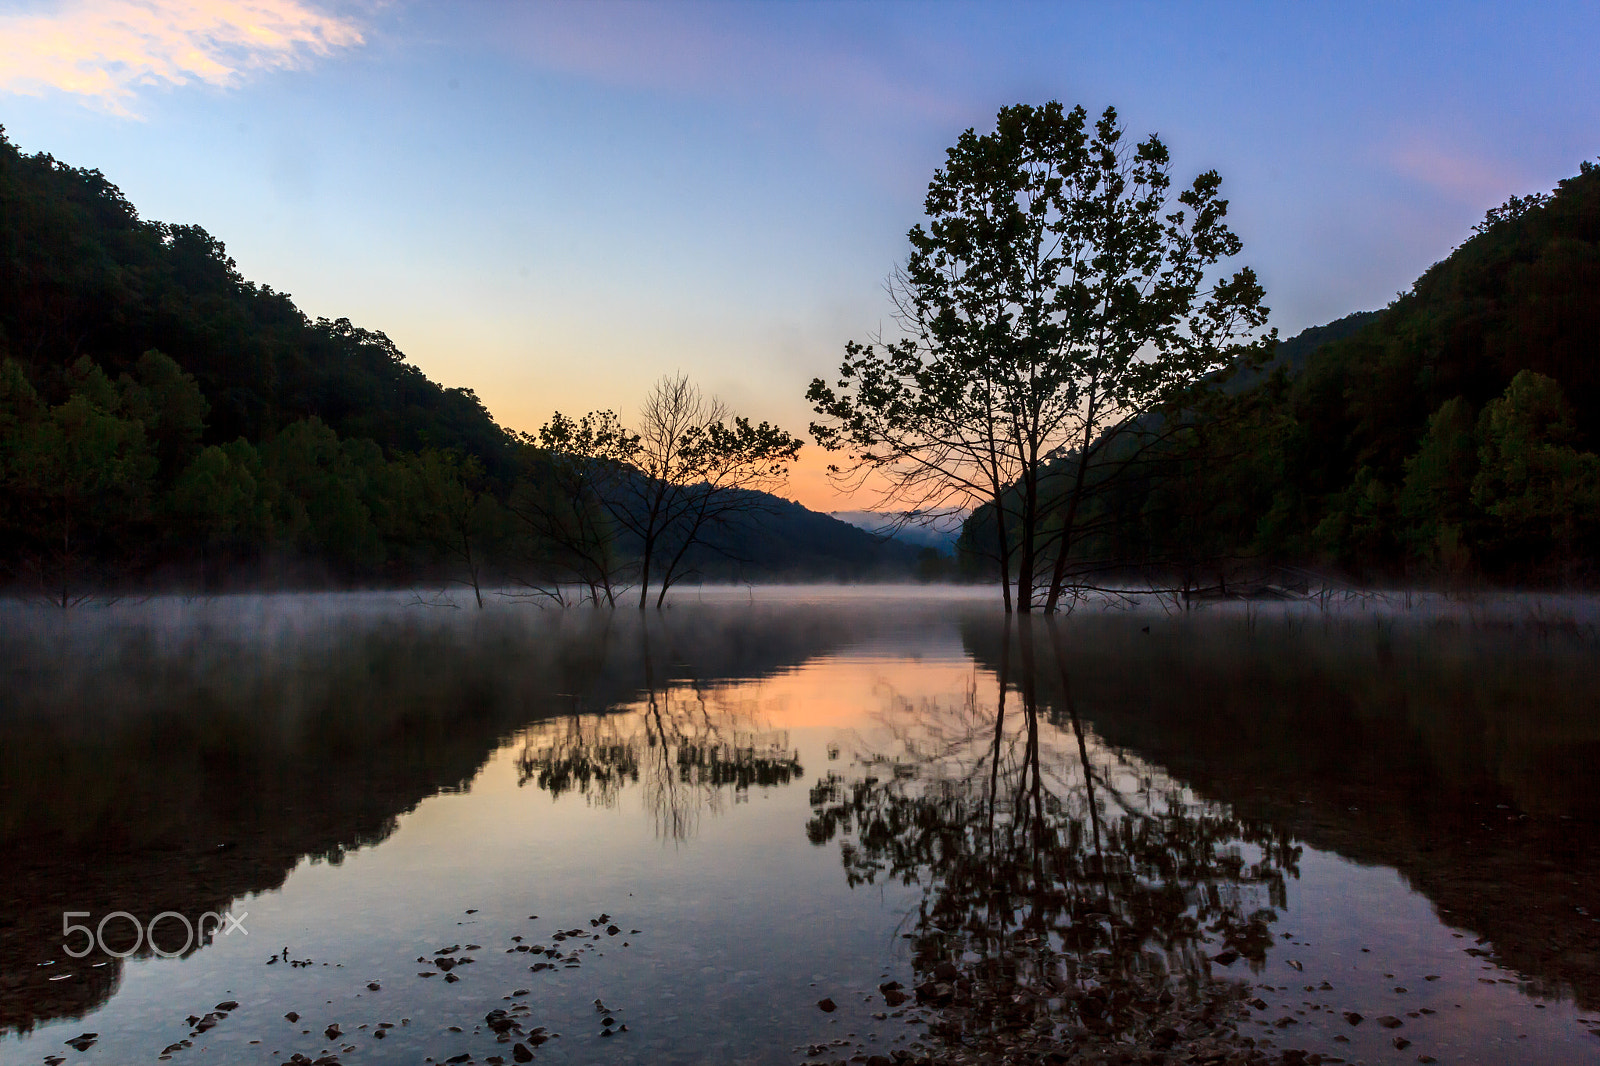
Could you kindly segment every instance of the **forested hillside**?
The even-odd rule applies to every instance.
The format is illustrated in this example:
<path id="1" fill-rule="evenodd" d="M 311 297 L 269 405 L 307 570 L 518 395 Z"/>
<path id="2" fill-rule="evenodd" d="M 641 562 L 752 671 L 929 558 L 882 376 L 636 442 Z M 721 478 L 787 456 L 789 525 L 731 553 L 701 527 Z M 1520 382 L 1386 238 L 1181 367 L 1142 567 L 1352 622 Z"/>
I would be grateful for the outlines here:
<path id="1" fill-rule="evenodd" d="M 1185 411 L 1182 432 L 1130 429 L 1118 446 L 1129 460 L 1093 499 L 1093 533 L 1073 549 L 1080 572 L 1134 571 L 1196 585 L 1213 585 L 1230 575 L 1284 565 L 1331 569 L 1359 581 L 1489 581 L 1544 584 L 1593 581 L 1600 548 L 1600 287 L 1600 167 L 1588 163 L 1548 195 L 1517 197 L 1489 213 L 1460 246 L 1383 311 L 1352 315 L 1283 342 L 1265 370 L 1242 373 L 1211 399 Z M 988 540 L 979 511 L 963 542 L 974 555 Z M 1070 477 L 1076 461 L 1068 455 L 1055 476 Z"/>
<path id="2" fill-rule="evenodd" d="M 1297 491 L 1281 493 L 1280 507 L 1304 509 L 1317 525 L 1293 531 L 1325 556 L 1356 569 L 1472 568 L 1507 578 L 1557 577 L 1587 568 L 1594 555 L 1598 519 L 1593 450 L 1600 427 L 1600 168 L 1585 162 L 1580 174 L 1561 183 L 1553 194 L 1515 198 L 1490 214 L 1461 246 L 1417 280 L 1412 289 L 1356 335 L 1317 350 L 1286 396 L 1285 412 L 1294 422 L 1288 473 Z"/>
<path id="3" fill-rule="evenodd" d="M 221 243 L 200 227 L 147 221 L 99 171 L 69 166 L 45 154 L 25 155 L 0 131 L 0 356 L 16 361 L 45 399 L 57 403 L 71 393 L 70 370 L 85 355 L 113 379 L 132 371 L 145 351 L 159 349 L 195 380 L 208 404 L 204 443 L 265 439 L 295 421 L 316 416 L 342 437 L 370 438 L 385 449 L 455 448 L 477 456 L 498 473 L 509 473 L 510 442 L 469 388 L 447 389 L 425 378 L 382 333 L 359 329 L 346 320 L 307 320 L 287 295 L 243 279 Z"/>
<path id="4" fill-rule="evenodd" d="M 20 150 L 0 133 L 0 584 L 66 605 L 96 591 L 137 587 L 443 582 L 509 583 L 533 592 L 586 578 L 571 568 L 564 518 L 602 514 L 604 487 L 637 486 L 642 475 L 619 453 L 570 495 L 553 484 L 553 472 L 589 460 L 499 427 L 473 392 L 431 382 L 383 333 L 301 314 L 288 295 L 244 279 L 220 242 L 198 226 L 146 221 L 104 174 Z M 700 544 L 677 576 L 865 576 L 912 564 L 868 535 L 769 495 L 757 494 L 703 527 Z M 636 548 L 617 522 L 603 518 L 583 524 L 587 545 L 606 557 L 607 581 L 628 584 Z M 719 439 L 741 444 L 738 424 L 729 419 Z M 554 500 L 565 511 L 555 516 L 528 503 Z M 691 501 L 694 486 L 673 489 Z"/>

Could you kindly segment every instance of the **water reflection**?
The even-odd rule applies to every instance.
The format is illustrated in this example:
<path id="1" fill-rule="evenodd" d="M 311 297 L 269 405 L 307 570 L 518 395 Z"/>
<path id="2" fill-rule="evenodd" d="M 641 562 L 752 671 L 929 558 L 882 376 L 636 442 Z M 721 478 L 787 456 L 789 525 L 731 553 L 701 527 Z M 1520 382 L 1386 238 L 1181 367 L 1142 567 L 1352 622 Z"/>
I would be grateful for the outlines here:
<path id="1" fill-rule="evenodd" d="M 1600 911 L 1600 784 L 1594 768 L 1600 752 L 1600 686 L 1593 638 L 1459 624 L 1451 619 L 1419 626 L 1392 617 L 1331 624 L 1291 618 L 1256 628 L 1224 622 L 1192 627 L 1064 627 L 1060 643 L 1065 675 L 1042 674 L 1040 703 L 1055 723 L 1067 729 L 1074 706 L 1104 743 L 1146 759 L 1247 820 L 1273 825 L 1286 837 L 1364 864 L 1392 867 L 1429 899 L 1444 920 L 1481 938 L 1482 953 L 1527 976 L 1530 992 L 1600 1009 L 1600 923 L 1588 919 Z M 976 659 L 997 665 L 1005 651 L 993 628 L 968 625 L 963 634 Z"/>
<path id="2" fill-rule="evenodd" d="M 516 762 L 519 786 L 534 785 L 555 798 L 572 791 L 601 806 L 614 807 L 630 785 L 639 787 L 655 824 L 656 836 L 682 842 L 694 836 L 701 812 L 720 813 L 729 799 L 736 804 L 748 798 L 749 789 L 785 786 L 804 772 L 787 731 L 765 728 L 750 710 L 725 704 L 726 691 L 715 685 L 682 685 L 658 690 L 651 679 L 645 700 L 601 713 L 573 713 L 525 729 Z"/>
<path id="3" fill-rule="evenodd" d="M 759 750 L 676 694 L 703 679 L 754 678 L 825 653 L 860 634 L 873 618 L 763 610 L 690 614 L 680 626 L 592 612 L 533 613 L 469 619 L 311 599 L 246 600 L 209 607 L 57 617 L 13 610 L 0 632 L 0 813 L 0 1032 L 28 1030 L 53 1018 L 82 1016 L 116 992 L 125 959 L 98 950 L 72 965 L 70 980 L 41 963 L 61 961 L 63 912 L 202 915 L 250 893 L 273 890 L 303 859 L 338 864 L 347 852 L 387 840 L 402 817 L 430 795 L 464 790 L 492 752 L 531 721 L 556 732 L 577 730 L 569 744 L 548 736 L 549 758 L 566 751 L 579 762 L 548 766 L 550 785 L 575 784 L 580 761 L 622 775 L 635 748 L 646 754 L 664 833 L 686 835 L 707 789 L 779 782 L 800 772 L 793 756 Z M 614 756 L 583 749 L 582 732 L 642 733 L 618 738 Z M 112 952 L 133 946 L 121 922 L 106 927 Z M 181 948 L 182 927 L 169 921 L 156 948 Z M 603 712 L 637 705 L 646 712 L 609 721 Z M 574 701 L 598 712 L 575 720 Z M 148 942 L 130 957 L 150 957 Z"/>
<path id="4" fill-rule="evenodd" d="M 1220 975 L 1284 984 L 1283 939 L 1340 902 L 1305 897 L 1306 870 L 1333 855 L 1401 874 L 1392 896 L 1423 895 L 1473 952 L 1461 980 L 1507 979 L 1476 968 L 1503 962 L 1533 995 L 1600 1009 L 1599 692 L 1591 640 L 1372 620 L 1103 618 L 1023 624 L 937 602 L 868 607 L 722 605 L 638 617 L 600 612 L 441 614 L 336 600 L 272 622 L 275 600 L 154 617 L 133 610 L 59 620 L 13 613 L 0 627 L 0 1035 L 95 1009 L 116 991 L 125 963 L 96 954 L 59 982 L 62 911 L 200 914 L 281 885 L 308 859 L 332 867 L 360 848 L 390 853 L 429 796 L 478 801 L 486 855 L 518 863 L 510 824 L 534 811 L 577 824 L 586 804 L 611 811 L 598 859 L 652 875 L 681 852 L 673 914 L 715 897 L 716 918 L 682 935 L 708 954 L 661 962 L 727 969 L 726 998 L 760 978 L 789 989 L 813 1016 L 815 962 L 790 974 L 788 960 L 820 934 L 776 921 L 738 939 L 728 962 L 702 946 L 751 905 L 731 893 L 823 897 L 816 884 L 873 886 L 851 898 L 909 909 L 896 939 L 949 1036 L 969 1041 L 1078 1030 L 1149 1035 Z M 858 951 L 873 982 L 890 932 L 836 926 L 829 952 Z M 439 846 L 438 875 L 410 892 L 451 892 L 464 843 Z M 617 828 L 642 816 L 641 833 L 695 848 L 646 848 Z M 720 1005 L 736 1035 L 766 999 Z M 561 839 L 527 862 L 543 876 L 573 844 Z M 1409 933 L 1370 918 L 1373 947 Z M 1338 920 L 1365 931 L 1369 918 L 1352 903 Z M 492 792 L 485 766 L 505 769 L 505 793 Z M 795 880 L 811 855 L 819 880 Z M 649 1012 L 641 970 L 636 1010 Z"/>
<path id="5" fill-rule="evenodd" d="M 813 788 L 808 838 L 819 846 L 837 839 L 849 883 L 873 884 L 886 877 L 923 887 L 911 926 L 919 1001 L 941 1008 L 941 1030 L 953 1042 L 1011 1045 L 1020 1031 L 1069 1037 L 1087 1032 L 1144 1038 L 1167 1024 L 1175 1006 L 1207 990 L 1212 957 L 1261 965 L 1301 850 L 1268 821 L 1235 817 L 1225 805 L 1206 801 L 1158 767 L 1088 736 L 1075 709 L 1059 630 L 1022 619 L 1001 629 L 997 669 L 986 692 L 976 677 L 960 701 L 892 701 L 881 722 L 893 745 L 855 751 L 853 773 L 831 773 Z M 1040 701 L 1041 673 L 1054 671 L 1068 729 L 1050 721 Z"/>

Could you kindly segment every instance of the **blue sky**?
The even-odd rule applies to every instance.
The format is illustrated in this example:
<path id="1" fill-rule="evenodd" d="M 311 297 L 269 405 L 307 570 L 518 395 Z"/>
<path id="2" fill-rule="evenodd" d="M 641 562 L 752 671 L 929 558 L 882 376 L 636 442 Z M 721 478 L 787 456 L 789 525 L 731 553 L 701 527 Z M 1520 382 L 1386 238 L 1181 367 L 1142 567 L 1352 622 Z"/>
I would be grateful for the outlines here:
<path id="1" fill-rule="evenodd" d="M 149 218 L 198 223 L 226 242 L 247 277 L 292 293 L 303 310 L 385 330 L 435 380 L 474 387 L 503 424 L 533 430 L 554 410 L 634 409 L 651 379 L 681 369 L 743 411 L 803 431 L 805 382 L 836 367 L 845 340 L 870 335 L 889 316 L 882 279 L 903 257 L 928 178 L 958 134 L 1015 101 L 1118 106 L 1131 132 L 1163 135 L 1180 181 L 1211 167 L 1222 173 L 1234 223 L 1284 334 L 1389 301 L 1508 195 L 1546 189 L 1600 153 L 1600 5 L 1445 4 L 491 3 L 319 3 L 314 0 L 28 0 L 0 3 L 0 122 L 20 147 L 103 170 Z M 790 492 L 812 507 L 836 508 L 814 454 L 804 458 Z"/>

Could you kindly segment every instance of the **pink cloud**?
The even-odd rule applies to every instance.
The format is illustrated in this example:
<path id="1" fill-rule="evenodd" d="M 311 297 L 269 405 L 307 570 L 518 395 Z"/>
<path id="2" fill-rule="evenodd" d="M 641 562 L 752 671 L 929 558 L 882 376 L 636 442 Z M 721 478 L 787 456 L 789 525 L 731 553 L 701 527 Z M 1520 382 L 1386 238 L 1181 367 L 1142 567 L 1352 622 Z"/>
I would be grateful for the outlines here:
<path id="1" fill-rule="evenodd" d="M 1416 181 L 1461 204 L 1477 207 L 1498 204 L 1509 195 L 1524 191 L 1530 187 L 1529 179 L 1514 168 L 1500 161 L 1481 158 L 1455 148 L 1445 147 L 1427 138 L 1411 138 L 1389 149 L 1387 155 L 1388 163 L 1398 174 Z"/>
<path id="2" fill-rule="evenodd" d="M 32 96 L 54 91 L 70 94 L 117 114 L 130 115 L 130 104 L 142 87 L 198 82 L 226 88 L 255 72 L 295 68 L 313 58 L 362 43 L 362 32 L 352 21 L 316 10 L 300 0 L 71 0 L 46 13 L 0 15 L 0 91 Z"/>
<path id="3" fill-rule="evenodd" d="M 791 19 L 783 6 L 681 6 L 596 3 L 520 7 L 512 17 L 512 47 L 545 69 L 582 76 L 606 85 L 695 94 L 761 93 L 915 115 L 943 122 L 961 121 L 969 110 L 953 96 L 921 78 L 893 69 L 897 58 L 903 67 L 945 69 L 960 56 L 925 56 L 917 41 L 881 39 L 892 31 L 868 22 L 830 33 L 818 19 Z"/>

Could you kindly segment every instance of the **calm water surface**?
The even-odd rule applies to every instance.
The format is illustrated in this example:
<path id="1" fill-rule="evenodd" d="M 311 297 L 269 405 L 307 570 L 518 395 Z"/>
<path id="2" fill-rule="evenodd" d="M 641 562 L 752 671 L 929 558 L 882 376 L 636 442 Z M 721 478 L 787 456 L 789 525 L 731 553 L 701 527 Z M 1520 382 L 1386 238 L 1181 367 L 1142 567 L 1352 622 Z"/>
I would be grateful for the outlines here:
<path id="1" fill-rule="evenodd" d="M 485 1020 L 494 1009 L 555 1036 L 536 1048 L 536 1061 L 789 1063 L 975 1037 L 1013 1023 L 993 1001 L 944 1011 L 886 1003 L 877 986 L 888 979 L 913 987 L 949 964 L 1005 1002 L 1038 1002 L 1042 1024 L 1136 1026 L 1138 1019 L 1079 1014 L 1074 995 L 1152 976 L 1179 988 L 1214 979 L 1248 982 L 1257 1004 L 1241 1030 L 1275 1045 L 1361 1062 L 1600 1062 L 1600 643 L 1578 614 L 1512 616 L 1512 624 L 1398 609 L 1332 618 L 1295 607 L 1183 618 L 1085 611 L 1059 623 L 1007 623 L 984 597 L 899 592 L 690 594 L 661 614 L 409 607 L 401 596 L 239 598 L 0 616 L 0 1062 L 284 1062 L 296 1053 L 354 1063 L 513 1060 Z M 120 911 L 141 923 L 173 911 L 134 947 L 130 917 L 103 926 L 102 945 L 75 959 L 62 919 L 91 926 Z M 184 947 L 183 921 L 228 912 L 240 924 Z M 191 1019 L 236 1002 L 201 1032 Z"/>

